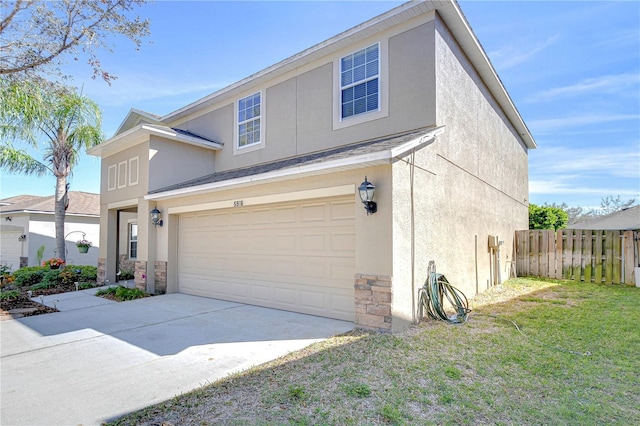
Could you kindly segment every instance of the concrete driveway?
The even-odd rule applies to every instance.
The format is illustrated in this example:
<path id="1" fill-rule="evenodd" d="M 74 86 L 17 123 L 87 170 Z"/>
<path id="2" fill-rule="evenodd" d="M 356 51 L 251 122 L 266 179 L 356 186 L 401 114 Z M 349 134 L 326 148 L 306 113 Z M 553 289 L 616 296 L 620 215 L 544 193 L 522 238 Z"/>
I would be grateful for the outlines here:
<path id="1" fill-rule="evenodd" d="M 87 425 L 98 424 L 207 384 L 235 372 L 263 363 L 331 336 L 351 330 L 354 323 L 218 300 L 178 294 L 172 294 L 118 303 L 93 296 L 90 290 L 45 297 L 45 304 L 55 304 L 62 312 L 0 322 L 1 342 L 1 405 L 0 424 L 5 425 Z"/>

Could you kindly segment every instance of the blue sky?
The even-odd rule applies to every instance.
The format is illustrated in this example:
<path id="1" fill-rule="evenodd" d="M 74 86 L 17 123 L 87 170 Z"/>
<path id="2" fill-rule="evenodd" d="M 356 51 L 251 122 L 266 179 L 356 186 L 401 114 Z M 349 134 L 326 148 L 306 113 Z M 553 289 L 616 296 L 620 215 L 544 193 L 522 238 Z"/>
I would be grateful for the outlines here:
<path id="1" fill-rule="evenodd" d="M 460 1 L 462 9 L 538 144 L 538 149 L 530 151 L 530 201 L 537 204 L 566 202 L 570 206 L 597 207 L 603 197 L 610 195 L 640 199 L 640 2 L 574 1 L 533 2 L 517 1 Z M 91 70 L 82 64 L 70 63 L 66 68 L 75 76 L 74 83 L 102 107 L 105 134 L 108 138 L 113 135 L 131 107 L 164 115 L 386 11 L 403 2 L 371 1 L 301 1 L 285 2 L 157 1 L 140 9 L 140 15 L 151 19 L 151 36 L 138 52 L 128 40 L 116 40 L 113 53 L 104 52 L 100 58 L 105 69 L 119 77 L 111 86 L 90 78 Z M 54 179 L 9 175 L 3 172 L 1 177 L 0 198 L 21 194 L 51 195 L 54 190 Z M 70 181 L 72 190 L 99 192 L 99 159 L 83 156 Z"/>

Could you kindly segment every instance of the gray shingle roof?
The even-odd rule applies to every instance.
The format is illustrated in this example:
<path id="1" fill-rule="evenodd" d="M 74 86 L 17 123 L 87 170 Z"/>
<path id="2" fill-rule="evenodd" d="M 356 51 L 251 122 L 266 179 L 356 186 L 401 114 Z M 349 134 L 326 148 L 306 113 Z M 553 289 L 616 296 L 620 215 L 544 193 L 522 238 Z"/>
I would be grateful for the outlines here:
<path id="1" fill-rule="evenodd" d="M 148 192 L 154 194 L 169 191 L 183 189 L 191 187 L 261 174 L 296 167 L 311 165 L 356 156 L 375 153 L 392 149 L 415 139 L 432 131 L 434 127 L 428 127 L 397 135 L 384 137 L 326 150 L 247 167 L 217 172 L 194 179 Z"/>
<path id="2" fill-rule="evenodd" d="M 41 212 L 54 213 L 54 195 L 48 196 L 20 195 L 0 200 L 0 213 L 14 213 L 26 211 L 36 211 Z M 69 206 L 66 212 L 68 214 L 72 214 L 100 216 L 100 194 L 76 191 L 69 191 Z"/>
<path id="3" fill-rule="evenodd" d="M 640 230 L 640 205 L 632 207 L 601 217 L 596 218 L 592 220 L 567 226 L 568 229 L 606 230 Z"/>

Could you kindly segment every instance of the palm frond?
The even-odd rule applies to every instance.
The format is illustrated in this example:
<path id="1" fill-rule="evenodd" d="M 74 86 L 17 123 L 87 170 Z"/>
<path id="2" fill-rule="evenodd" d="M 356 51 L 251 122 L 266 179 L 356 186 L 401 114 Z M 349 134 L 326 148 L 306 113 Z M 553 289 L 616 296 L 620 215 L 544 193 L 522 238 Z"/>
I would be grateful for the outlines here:
<path id="1" fill-rule="evenodd" d="M 25 151 L 16 149 L 7 144 L 7 145 L 0 145 L 0 167 L 10 173 L 42 176 L 52 171 L 44 164 L 36 160 Z"/>

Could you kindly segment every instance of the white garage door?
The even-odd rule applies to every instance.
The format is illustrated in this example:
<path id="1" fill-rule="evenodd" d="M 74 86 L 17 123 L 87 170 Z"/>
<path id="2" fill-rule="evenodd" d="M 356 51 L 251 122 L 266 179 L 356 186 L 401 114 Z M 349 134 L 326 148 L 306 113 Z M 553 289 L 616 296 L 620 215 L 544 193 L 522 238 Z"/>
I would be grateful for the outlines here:
<path id="1" fill-rule="evenodd" d="M 2 231 L 0 234 L 0 264 L 8 266 L 12 269 L 10 270 L 15 270 L 19 269 L 20 264 L 21 248 L 22 242 L 18 241 L 18 237 L 21 235 L 21 232 L 7 231 Z"/>
<path id="2" fill-rule="evenodd" d="M 180 216 L 178 266 L 179 292 L 353 321 L 354 317 L 355 229 L 353 196 L 294 203 L 276 204 L 184 214 Z"/>

